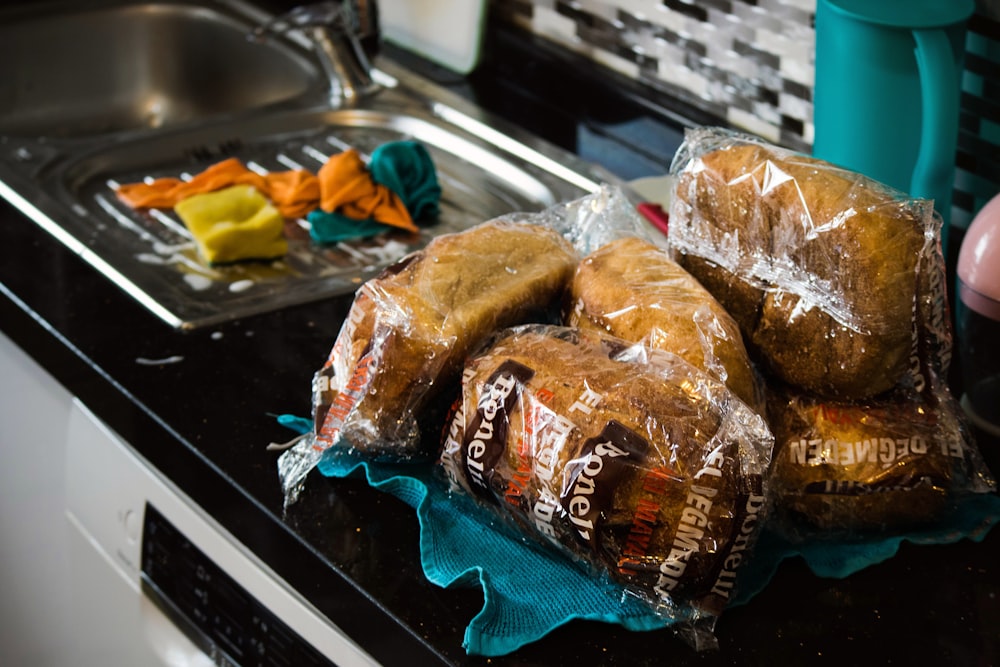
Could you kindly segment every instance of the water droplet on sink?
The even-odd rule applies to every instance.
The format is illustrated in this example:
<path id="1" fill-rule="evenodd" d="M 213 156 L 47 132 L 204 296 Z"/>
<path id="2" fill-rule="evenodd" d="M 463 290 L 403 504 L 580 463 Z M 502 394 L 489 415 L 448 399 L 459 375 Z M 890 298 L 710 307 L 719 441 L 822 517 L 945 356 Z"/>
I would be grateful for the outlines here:
<path id="1" fill-rule="evenodd" d="M 184 277 L 185 282 L 192 288 L 198 291 L 202 291 L 207 289 L 211 286 L 213 281 L 209 278 L 205 276 L 196 274 L 185 274 Z"/>
<path id="2" fill-rule="evenodd" d="M 239 280 L 234 282 L 229 285 L 229 290 L 234 293 L 239 292 L 245 291 L 250 288 L 254 286 L 255 282 L 249 279 L 245 279 L 243 280 Z"/>

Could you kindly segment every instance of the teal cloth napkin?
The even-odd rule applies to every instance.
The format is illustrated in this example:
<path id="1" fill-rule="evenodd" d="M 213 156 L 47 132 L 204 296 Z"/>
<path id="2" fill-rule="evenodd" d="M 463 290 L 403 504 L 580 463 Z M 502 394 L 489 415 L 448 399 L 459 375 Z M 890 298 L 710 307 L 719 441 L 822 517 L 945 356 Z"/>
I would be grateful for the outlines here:
<path id="1" fill-rule="evenodd" d="M 335 212 L 326 212 L 320 209 L 315 209 L 306 216 L 310 224 L 310 237 L 316 244 L 332 244 L 347 240 L 366 238 L 382 233 L 393 228 L 372 219 L 354 219 Z"/>
<path id="2" fill-rule="evenodd" d="M 484 606 L 466 628 L 463 646 L 470 655 L 503 656 L 577 618 L 619 624 L 630 630 L 645 631 L 668 627 L 669 621 L 653 613 L 646 604 L 631 596 L 625 597 L 613 583 L 589 576 L 566 559 L 543 552 L 513 538 L 492 524 L 488 515 L 469 498 L 449 492 L 430 464 L 399 464 L 362 462 L 343 452 L 328 450 L 316 467 L 322 474 L 334 478 L 363 473 L 372 487 L 391 494 L 415 508 L 420 527 L 420 554 L 425 577 L 440 587 L 479 585 L 484 592 Z"/>
<path id="3" fill-rule="evenodd" d="M 373 151 L 368 166 L 374 181 L 385 186 L 397 194 L 415 222 L 428 221 L 438 216 L 441 192 L 434 164 L 428 151 L 422 143 L 410 140 L 390 142 L 381 145 Z"/>
<path id="4" fill-rule="evenodd" d="M 420 555 L 425 576 L 437 586 L 481 586 L 485 605 L 465 629 L 464 647 L 470 655 L 503 656 L 578 618 L 617 624 L 632 631 L 646 631 L 671 627 L 686 619 L 670 619 L 655 613 L 638 598 L 622 594 L 621 588 L 609 580 L 592 577 L 560 555 L 539 550 L 494 525 L 491 514 L 464 495 L 450 493 L 433 465 L 426 463 L 393 463 L 364 461 L 339 448 L 331 448 L 316 465 L 324 476 L 341 478 L 361 474 L 372 487 L 395 496 L 415 509 L 420 528 Z M 801 556 L 816 576 L 840 579 L 894 556 L 904 540 L 917 544 L 944 544 L 966 539 L 981 541 L 1000 519 L 1000 495 L 971 494 L 957 500 L 949 517 L 937 528 L 852 543 L 820 541 L 794 545 L 764 528 L 752 556 L 742 566 L 733 606 L 745 604 L 766 587 L 784 560 Z M 313 426 L 308 419 L 282 414 L 277 421 L 301 434 Z"/>

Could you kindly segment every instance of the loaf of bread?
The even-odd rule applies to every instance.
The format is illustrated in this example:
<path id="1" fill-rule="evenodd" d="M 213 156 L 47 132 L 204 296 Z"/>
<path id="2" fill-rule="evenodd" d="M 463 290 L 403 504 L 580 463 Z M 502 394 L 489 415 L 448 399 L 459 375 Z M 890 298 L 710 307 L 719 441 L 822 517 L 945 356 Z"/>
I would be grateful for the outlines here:
<path id="1" fill-rule="evenodd" d="M 951 410 L 942 410 L 907 392 L 894 392 L 869 401 L 848 403 L 820 400 L 790 390 L 769 395 L 769 420 L 776 442 L 771 482 L 774 499 L 774 514 L 770 526 L 794 542 L 815 539 L 857 539 L 883 534 L 899 534 L 916 527 L 932 525 L 946 514 L 955 498 L 968 491 L 979 491 L 975 478 L 979 475 L 979 457 L 967 432 Z"/>
<path id="2" fill-rule="evenodd" d="M 583 259 L 576 270 L 572 284 L 566 322 L 570 326 L 597 329 L 626 340 L 644 343 L 650 347 L 675 353 L 694 365 L 720 379 L 750 406 L 759 411 L 764 411 L 763 391 L 748 356 L 738 325 L 713 296 L 689 273 L 669 257 L 667 251 L 645 240 L 630 236 L 607 243 Z"/>
<path id="3" fill-rule="evenodd" d="M 930 262 L 920 268 L 914 322 L 916 346 L 907 380 L 877 397 L 852 401 L 830 400 L 772 381 L 768 393 L 768 419 L 776 440 L 771 485 L 775 505 L 770 527 L 792 541 L 863 540 L 903 534 L 918 528 L 941 529 L 968 496 L 996 491 L 996 485 L 968 428 L 961 408 L 947 387 L 947 369 L 951 343 L 945 308 L 946 298 L 943 262 Z"/>
<path id="4" fill-rule="evenodd" d="M 313 403 L 317 446 L 325 449 L 340 441 L 360 453 L 402 459 L 436 455 L 437 439 L 422 445 L 421 421 L 435 418 L 434 404 L 442 392 L 457 392 L 463 359 L 489 332 L 523 322 L 547 321 L 558 315 L 558 307 L 579 258 L 569 243 L 558 233 L 536 224 L 494 220 L 460 232 L 435 238 L 423 249 L 408 256 L 360 288 L 324 367 L 314 376 Z"/>
<path id="5" fill-rule="evenodd" d="M 768 468 L 773 440 L 764 420 L 722 384 L 678 357 L 589 330 L 531 325 L 507 330 L 466 364 L 461 398 L 448 431 L 441 461 L 454 487 L 471 495 L 504 519 L 500 522 L 567 556 L 655 604 L 688 605 L 708 613 L 719 613 L 729 599 L 739 564 L 751 551 L 764 510 L 764 472 Z"/>
<path id="6" fill-rule="evenodd" d="M 739 324 L 752 354 L 781 380 L 812 393 L 844 401 L 871 397 L 893 388 L 906 371 L 913 346 L 913 315 L 919 257 L 932 249 L 939 224 L 930 202 L 910 199 L 869 179 L 818 160 L 720 130 L 704 129 L 690 132 L 672 167 L 679 179 L 671 209 L 669 238 L 679 260 L 720 302 Z"/>

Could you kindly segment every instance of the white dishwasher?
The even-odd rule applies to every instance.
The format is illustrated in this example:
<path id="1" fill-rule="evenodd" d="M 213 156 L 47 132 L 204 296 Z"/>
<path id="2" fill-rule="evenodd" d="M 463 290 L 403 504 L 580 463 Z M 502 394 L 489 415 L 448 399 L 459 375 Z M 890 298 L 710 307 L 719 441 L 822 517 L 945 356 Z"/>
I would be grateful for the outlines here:
<path id="1" fill-rule="evenodd" d="M 152 467 L 4 335 L 0 338 L 0 489 L 0 663 L 6 667 L 116 667 L 226 665 L 370 665 L 376 662 Z"/>

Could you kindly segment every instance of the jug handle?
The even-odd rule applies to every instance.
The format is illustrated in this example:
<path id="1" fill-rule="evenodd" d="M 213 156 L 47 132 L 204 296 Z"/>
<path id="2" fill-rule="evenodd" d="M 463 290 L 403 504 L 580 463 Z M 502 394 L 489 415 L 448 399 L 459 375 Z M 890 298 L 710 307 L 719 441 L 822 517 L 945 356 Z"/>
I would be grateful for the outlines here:
<path id="1" fill-rule="evenodd" d="M 939 203 L 948 200 L 942 197 L 935 185 L 946 182 L 951 174 L 955 159 L 959 108 L 957 71 L 954 54 L 946 32 L 939 29 L 913 30 L 916 45 L 915 52 L 921 84 L 922 121 L 920 147 L 911 180 L 910 195 L 918 197 L 935 199 Z M 942 132 L 942 128 L 953 128 L 956 133 Z M 938 211 L 947 218 L 947 212 Z M 951 188 L 951 182 L 944 186 Z"/>

